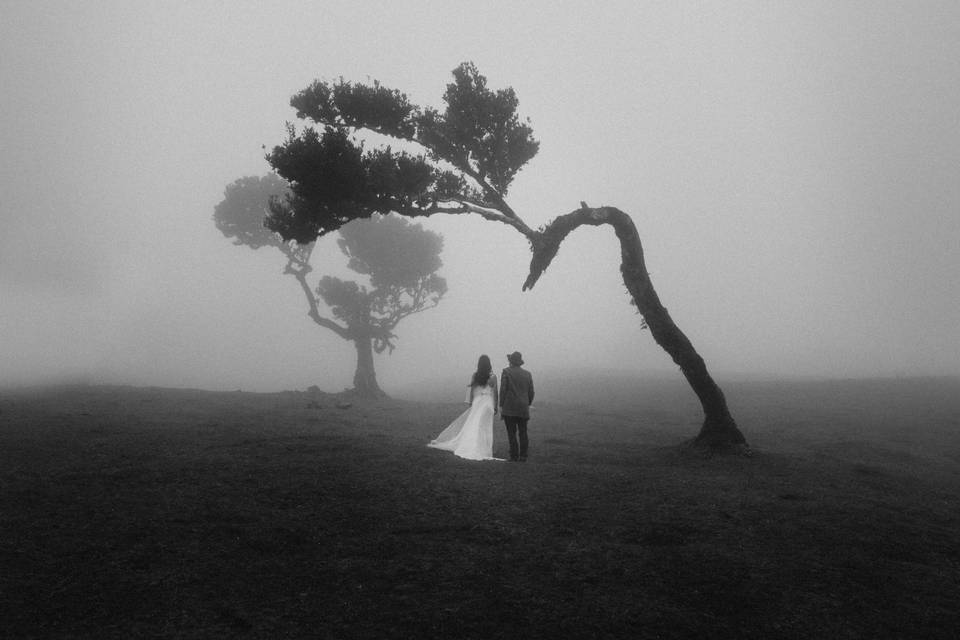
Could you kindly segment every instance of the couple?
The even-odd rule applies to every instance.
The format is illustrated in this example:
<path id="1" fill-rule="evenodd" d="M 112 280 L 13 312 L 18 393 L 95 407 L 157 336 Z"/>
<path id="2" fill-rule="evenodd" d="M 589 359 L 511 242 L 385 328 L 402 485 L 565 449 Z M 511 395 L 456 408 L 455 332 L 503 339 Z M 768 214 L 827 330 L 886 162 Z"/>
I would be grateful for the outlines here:
<path id="1" fill-rule="evenodd" d="M 500 460 L 493 457 L 493 418 L 499 411 L 507 429 L 510 451 L 510 461 L 525 461 L 528 452 L 527 424 L 529 417 L 529 409 L 534 397 L 534 388 L 531 374 L 522 368 L 523 362 L 521 354 L 517 351 L 507 356 L 509 367 L 503 369 L 498 393 L 497 379 L 488 356 L 481 355 L 469 385 L 466 401 L 471 407 L 460 415 L 433 440 L 429 443 L 429 447 L 452 451 L 459 457 L 477 460 Z"/>

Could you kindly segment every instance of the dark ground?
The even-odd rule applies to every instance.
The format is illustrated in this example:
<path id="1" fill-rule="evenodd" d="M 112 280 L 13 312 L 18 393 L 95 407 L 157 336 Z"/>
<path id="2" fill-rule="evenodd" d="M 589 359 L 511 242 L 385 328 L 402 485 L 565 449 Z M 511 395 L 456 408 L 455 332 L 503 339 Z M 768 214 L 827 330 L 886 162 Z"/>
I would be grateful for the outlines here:
<path id="1" fill-rule="evenodd" d="M 960 380 L 734 382 L 723 387 L 755 456 L 706 459 L 679 455 L 677 444 L 697 431 L 698 412 L 691 393 L 679 382 L 597 380 L 602 389 L 584 389 L 578 404 L 570 391 L 543 395 L 531 422 L 532 459 L 527 463 L 471 462 L 423 446 L 462 410 L 463 405 L 389 401 L 338 409 L 336 396 L 295 392 L 262 394 L 119 387 L 74 387 L 0 392 L 0 637 L 19 638 L 955 638 L 960 624 Z M 497 423 L 497 455 L 505 454 L 503 431 Z"/>

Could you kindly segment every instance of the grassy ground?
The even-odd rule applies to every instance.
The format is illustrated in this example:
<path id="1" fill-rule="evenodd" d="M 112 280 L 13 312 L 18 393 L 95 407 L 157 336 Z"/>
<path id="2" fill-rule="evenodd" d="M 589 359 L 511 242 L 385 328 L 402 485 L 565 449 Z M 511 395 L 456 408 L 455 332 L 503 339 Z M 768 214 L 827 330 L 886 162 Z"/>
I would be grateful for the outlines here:
<path id="1" fill-rule="evenodd" d="M 953 380 L 737 383 L 724 387 L 747 438 L 757 450 L 753 457 L 705 459 L 679 456 L 677 443 L 696 433 L 698 413 L 689 391 L 675 382 L 609 383 L 577 405 L 566 391 L 540 403 L 531 422 L 531 460 L 524 464 L 465 461 L 423 445 L 462 410 L 462 405 L 393 400 L 339 409 L 340 397 L 304 393 L 258 394 L 105 387 L 80 387 L 0 393 L 0 637 L 19 638 L 953 638 L 960 625 L 960 382 Z M 496 454 L 505 455 L 504 433 L 498 427 Z"/>

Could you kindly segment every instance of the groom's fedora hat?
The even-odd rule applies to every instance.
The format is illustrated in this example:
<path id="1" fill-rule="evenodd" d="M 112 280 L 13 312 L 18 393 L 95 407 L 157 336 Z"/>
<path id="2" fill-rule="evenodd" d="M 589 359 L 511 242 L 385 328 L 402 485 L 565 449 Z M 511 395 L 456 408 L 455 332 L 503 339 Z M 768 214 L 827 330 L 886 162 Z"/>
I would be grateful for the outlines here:
<path id="1" fill-rule="evenodd" d="M 518 366 L 524 364 L 521 353 L 517 351 L 507 355 L 508 363 Z"/>

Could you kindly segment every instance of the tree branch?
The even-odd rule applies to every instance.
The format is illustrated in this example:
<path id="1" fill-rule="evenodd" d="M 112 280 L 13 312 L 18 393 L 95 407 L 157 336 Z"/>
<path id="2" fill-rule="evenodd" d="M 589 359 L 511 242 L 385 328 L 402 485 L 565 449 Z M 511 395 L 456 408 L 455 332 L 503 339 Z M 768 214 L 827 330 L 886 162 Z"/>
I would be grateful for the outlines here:
<path id="1" fill-rule="evenodd" d="M 409 316 L 438 306 L 439 301 L 428 305 L 425 300 L 426 292 L 418 291 L 413 297 L 412 303 L 405 305 L 400 305 L 398 300 L 394 307 L 394 311 L 389 316 L 378 319 L 378 323 L 381 328 L 388 331 L 393 329 L 400 321 Z"/>
<path id="2" fill-rule="evenodd" d="M 294 268 L 292 258 L 285 268 L 284 273 L 293 275 L 297 280 L 303 290 L 309 306 L 308 316 L 317 324 L 332 331 L 342 338 L 347 340 L 351 340 L 352 336 L 348 328 L 344 327 L 329 319 L 320 315 L 317 300 L 306 280 L 306 275 L 313 269 L 308 265 L 301 265 L 300 268 Z"/>
<path id="3" fill-rule="evenodd" d="M 296 273 L 293 269 L 292 265 L 296 265 L 298 270 L 305 276 L 312 270 L 309 264 L 310 259 L 315 243 L 306 244 L 302 244 L 292 241 L 281 241 L 279 248 L 288 259 L 288 264 L 284 273 Z"/>
<path id="4" fill-rule="evenodd" d="M 495 208 L 463 198 L 435 202 L 426 208 L 420 209 L 421 215 L 432 215 L 437 213 L 448 214 L 455 214 L 474 213 L 486 219 L 499 222 L 513 227 L 529 239 L 532 239 L 538 234 L 528 226 L 515 214 L 509 215 L 503 210 L 499 208 Z M 451 205 L 442 203 L 456 203 Z"/>
<path id="5" fill-rule="evenodd" d="M 492 199 L 497 206 L 497 209 L 505 216 L 517 222 L 525 228 L 529 229 L 526 225 L 512 209 L 505 200 L 500 192 L 495 189 L 486 179 L 486 175 L 480 171 L 473 169 L 469 164 L 468 159 L 465 166 L 455 166 L 472 179 L 481 189 L 486 196 Z"/>
<path id="6" fill-rule="evenodd" d="M 512 221 L 498 220 L 510 224 L 526 235 L 534 233 L 509 205 L 499 191 L 491 185 L 480 168 L 474 168 L 470 163 L 470 157 L 468 153 L 461 158 L 454 158 L 443 155 L 440 150 L 418 136 L 402 136 L 355 123 L 345 123 L 350 129 L 373 131 L 415 144 L 432 154 L 442 157 L 456 169 L 471 179 L 480 189 L 484 196 L 490 199 L 501 216 Z M 475 205 L 479 208 L 484 208 L 481 203 L 474 203 L 465 197 L 457 200 Z M 460 213 L 460 211 L 443 211 L 447 213 Z M 481 211 L 474 210 L 475 214 Z"/>
<path id="7" fill-rule="evenodd" d="M 622 271 L 634 272 L 646 281 L 647 275 L 642 247 L 636 228 L 631 218 L 625 213 L 613 207 L 590 208 L 581 202 L 581 208 L 556 218 L 540 231 L 528 236 L 531 241 L 533 255 L 531 259 L 529 274 L 523 286 L 524 291 L 532 289 L 558 252 L 560 244 L 570 232 L 583 225 L 596 226 L 608 224 L 614 227 L 615 232 L 621 243 Z"/>

